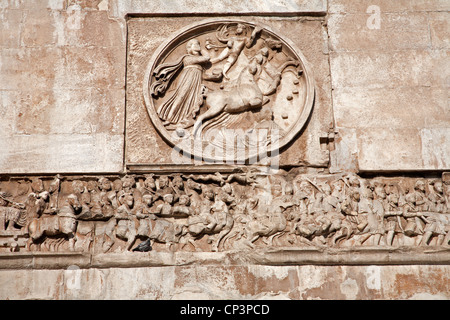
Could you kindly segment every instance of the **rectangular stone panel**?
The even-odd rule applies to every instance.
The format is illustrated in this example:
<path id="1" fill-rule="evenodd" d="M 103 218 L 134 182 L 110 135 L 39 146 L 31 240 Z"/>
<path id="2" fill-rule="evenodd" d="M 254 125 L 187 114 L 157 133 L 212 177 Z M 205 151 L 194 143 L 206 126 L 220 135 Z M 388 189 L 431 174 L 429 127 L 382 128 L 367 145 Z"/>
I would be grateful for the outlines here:
<path id="1" fill-rule="evenodd" d="M 444 88 L 422 87 L 408 87 L 387 88 L 366 88 L 356 87 L 338 88 L 333 91 L 334 113 L 337 127 L 356 128 L 396 128 L 400 129 L 403 128 L 446 127 L 450 122 L 450 114 L 448 111 L 448 91 Z"/>
<path id="2" fill-rule="evenodd" d="M 108 133 L 94 134 L 73 134 L 44 134 L 22 135 L 10 135 L 0 141 L 0 148 L 2 151 L 0 154 L 0 173 L 45 173 L 64 172 L 120 172 L 123 168 L 123 134 L 117 134 L 113 135 Z"/>
<path id="3" fill-rule="evenodd" d="M 332 79 L 334 88 L 351 87 L 377 88 L 384 87 L 393 88 L 407 86 L 425 86 L 442 87 L 444 88 L 448 86 L 448 72 L 450 65 L 447 52 L 443 50 L 409 50 L 395 51 L 373 50 L 375 51 L 355 52 L 348 52 L 344 53 L 334 52 L 330 52 L 330 67 L 333 75 Z"/>
<path id="4" fill-rule="evenodd" d="M 445 128 L 439 129 L 384 129 L 377 129 L 373 128 L 369 130 L 357 129 L 358 156 L 358 168 L 362 171 L 371 171 L 375 172 L 394 171 L 442 170 L 450 167 L 449 158 L 450 142 L 448 138 L 449 134 L 449 130 Z"/>
<path id="5" fill-rule="evenodd" d="M 2 118 L 0 126 L 2 150 L 0 157 L 0 173 L 108 172 L 120 172 L 123 167 L 123 141 L 125 109 L 125 59 L 126 45 L 124 29 L 125 19 L 111 19 L 108 15 L 108 3 L 81 2 L 54 0 L 48 1 L 5 1 L 0 6 L 1 25 L 0 40 L 0 111 Z"/>
<path id="6" fill-rule="evenodd" d="M 125 159 L 127 166 L 138 165 L 169 165 L 174 164 L 174 155 L 172 147 L 155 130 L 144 103 L 142 90 L 145 71 L 152 55 L 160 44 L 174 35 L 176 31 L 195 21 L 203 21 L 204 17 L 185 18 L 177 17 L 164 18 L 159 16 L 149 18 L 129 18 L 128 23 L 127 95 L 126 155 Z M 329 69 L 327 46 L 327 35 L 321 18 L 314 18 L 306 19 L 302 18 L 238 17 L 231 18 L 246 20 L 267 25 L 274 30 L 278 30 L 301 50 L 310 64 L 316 86 L 314 109 L 305 129 L 289 146 L 281 150 L 280 165 L 310 165 L 322 167 L 327 166 L 329 158 L 328 151 L 323 149 L 320 140 L 323 133 L 327 134 L 333 124 L 331 104 Z"/>

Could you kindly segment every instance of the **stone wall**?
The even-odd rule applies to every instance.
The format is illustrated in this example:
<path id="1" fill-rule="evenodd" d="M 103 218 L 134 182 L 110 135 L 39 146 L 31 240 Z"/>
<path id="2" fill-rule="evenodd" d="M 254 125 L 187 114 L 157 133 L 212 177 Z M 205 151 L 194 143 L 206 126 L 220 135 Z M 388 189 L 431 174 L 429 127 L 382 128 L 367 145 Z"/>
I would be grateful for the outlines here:
<path id="1" fill-rule="evenodd" d="M 149 60 L 161 44 L 194 22 L 237 19 L 251 25 L 263 25 L 299 49 L 310 67 L 315 90 L 314 105 L 305 125 L 280 154 L 282 195 L 288 195 L 286 184 L 301 176 L 314 186 L 317 181 L 339 179 L 345 185 L 355 173 L 373 187 L 381 181 L 384 189 L 391 182 L 401 187 L 404 196 L 413 192 L 416 180 L 426 179 L 429 187 L 439 180 L 444 186 L 445 209 L 436 210 L 445 229 L 435 233 L 436 225 L 428 223 L 430 238 L 423 243 L 425 231 L 406 236 L 399 231 L 393 247 L 382 241 L 355 248 L 350 235 L 337 247 L 328 247 L 334 233 L 324 235 L 310 250 L 289 239 L 284 235 L 278 245 L 268 244 L 268 237 L 262 236 L 255 243 L 260 252 L 255 255 L 232 247 L 224 252 L 210 252 L 211 241 L 200 240 L 201 253 L 191 249 L 174 253 L 163 244 L 156 244 L 150 253 L 123 252 L 127 241 L 118 239 L 110 255 L 90 248 L 82 253 L 69 253 L 67 243 L 52 252 L 28 251 L 25 244 L 29 239 L 27 228 L 6 231 L 6 215 L 0 218 L 0 299 L 258 299 L 262 298 L 315 299 L 450 299 L 448 230 L 450 152 L 449 59 L 449 2 L 442 0 L 366 0 L 362 1 L 338 0 L 191 1 L 73 0 L 0 0 L 0 189 L 5 208 L 16 206 L 22 211 L 29 195 L 48 191 L 52 200 L 51 182 L 57 174 L 63 175 L 56 197 L 61 203 L 51 208 L 60 210 L 70 194 L 75 193 L 71 183 L 80 179 L 86 190 L 89 182 L 104 177 L 119 179 L 133 175 L 141 192 L 147 176 L 181 173 L 187 185 L 188 175 L 222 173 L 225 182 L 234 173 L 241 173 L 232 186 L 240 195 L 253 194 L 254 188 L 245 166 L 207 166 L 203 163 L 180 165 L 170 159 L 172 148 L 154 127 L 147 112 L 142 90 Z M 197 175 L 197 181 L 219 188 L 225 183 Z M 31 184 L 38 179 L 44 180 L 42 191 Z M 404 221 L 413 219 L 404 212 Z M 93 222 L 107 219 L 101 215 Z"/>

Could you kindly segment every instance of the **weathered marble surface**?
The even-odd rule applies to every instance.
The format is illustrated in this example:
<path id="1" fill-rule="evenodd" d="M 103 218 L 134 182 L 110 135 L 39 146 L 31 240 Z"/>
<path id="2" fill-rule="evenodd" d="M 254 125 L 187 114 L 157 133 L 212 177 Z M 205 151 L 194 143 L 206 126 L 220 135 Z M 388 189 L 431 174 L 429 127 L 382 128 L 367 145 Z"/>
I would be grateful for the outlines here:
<path id="1" fill-rule="evenodd" d="M 181 266 L 141 268 L 106 268 L 80 269 L 75 266 L 62 270 L 0 270 L 0 299 L 157 299 L 161 300 L 180 299 L 194 300 L 227 299 L 294 299 L 352 300 L 357 299 L 369 300 L 438 299 L 449 299 L 449 280 L 448 266 L 430 265 L 412 266 L 408 265 L 374 266 L 313 266 L 309 265 L 287 266 L 241 265 L 242 266 L 197 265 L 195 266 Z"/>

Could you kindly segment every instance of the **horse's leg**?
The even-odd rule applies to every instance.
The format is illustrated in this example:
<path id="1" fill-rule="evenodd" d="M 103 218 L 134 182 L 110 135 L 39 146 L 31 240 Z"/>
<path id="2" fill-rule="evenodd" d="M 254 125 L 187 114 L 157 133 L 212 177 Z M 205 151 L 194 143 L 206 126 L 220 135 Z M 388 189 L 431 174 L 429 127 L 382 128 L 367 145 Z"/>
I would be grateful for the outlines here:
<path id="1" fill-rule="evenodd" d="M 127 246 L 127 251 L 130 251 L 131 250 L 133 245 L 134 245 L 136 238 L 136 233 L 132 232 L 131 231 L 128 235 Z"/>
<path id="2" fill-rule="evenodd" d="M 225 248 L 225 243 L 229 240 L 236 236 L 238 233 L 238 231 L 234 231 L 232 234 L 231 232 L 225 235 L 224 236 L 222 240 L 222 246 L 220 247 Z"/>
<path id="3" fill-rule="evenodd" d="M 226 107 L 227 105 L 226 100 L 225 102 L 223 97 L 223 99 L 215 99 L 212 96 L 209 100 L 207 96 L 206 103 L 206 105 L 210 107 L 209 108 L 206 112 L 201 115 L 197 117 L 197 121 L 195 123 L 193 127 L 193 135 L 197 137 L 198 131 L 201 128 L 203 120 L 207 120 L 216 116 L 222 112 Z"/>
<path id="4" fill-rule="evenodd" d="M 345 236 L 345 235 L 342 230 L 341 228 L 340 230 L 338 230 L 332 238 L 331 241 L 332 245 L 337 245 L 337 241 Z"/>
<path id="5" fill-rule="evenodd" d="M 116 221 L 115 219 L 111 219 L 105 226 L 104 231 L 104 240 L 106 237 L 110 240 L 109 241 L 105 240 L 104 241 L 102 245 L 103 252 L 105 253 L 114 245 L 115 241 L 114 228 L 115 230 Z"/>
<path id="6" fill-rule="evenodd" d="M 368 233 L 364 235 L 361 237 L 363 238 L 357 241 L 359 245 L 365 244 L 363 243 L 368 240 L 372 235 L 371 233 Z"/>
<path id="7" fill-rule="evenodd" d="M 216 252 L 219 251 L 219 248 L 221 240 L 232 230 L 230 229 L 224 229 L 218 234 L 217 239 L 214 245 L 213 246 L 212 250 Z"/>
<path id="8" fill-rule="evenodd" d="M 424 246 L 428 245 L 429 242 L 432 236 L 432 232 L 430 231 L 426 231 L 428 232 L 425 232 L 422 238 L 420 243 L 418 244 Z"/>
<path id="9" fill-rule="evenodd" d="M 275 239 L 280 239 L 283 235 L 287 233 L 286 231 L 281 231 L 279 232 L 273 236 L 273 241 L 277 240 Z M 280 241 L 282 241 L 281 239 Z"/>

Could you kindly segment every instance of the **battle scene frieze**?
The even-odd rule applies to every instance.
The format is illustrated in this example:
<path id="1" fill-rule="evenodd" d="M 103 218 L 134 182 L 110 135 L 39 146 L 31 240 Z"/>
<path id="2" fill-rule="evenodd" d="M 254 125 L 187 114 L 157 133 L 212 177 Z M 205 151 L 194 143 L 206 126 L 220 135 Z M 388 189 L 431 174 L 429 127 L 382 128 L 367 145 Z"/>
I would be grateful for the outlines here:
<path id="1" fill-rule="evenodd" d="M 125 252 L 136 255 L 146 252 L 222 252 L 276 249 L 291 250 L 342 250 L 372 248 L 398 250 L 436 247 L 448 250 L 450 238 L 450 183 L 440 178 L 394 177 L 363 178 L 354 174 L 339 175 L 281 174 L 270 175 L 256 170 L 239 173 L 190 174 L 144 174 L 108 176 L 64 176 L 2 177 L 0 184 L 0 251 L 4 253 L 51 252 L 102 254 L 114 254 Z"/>

